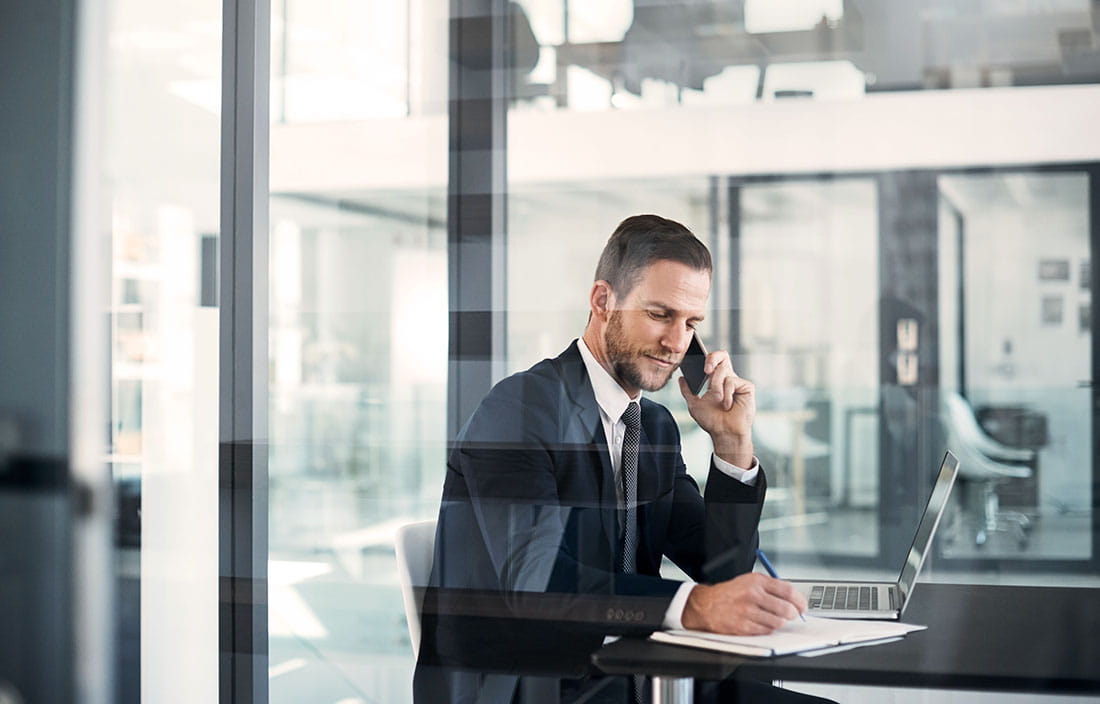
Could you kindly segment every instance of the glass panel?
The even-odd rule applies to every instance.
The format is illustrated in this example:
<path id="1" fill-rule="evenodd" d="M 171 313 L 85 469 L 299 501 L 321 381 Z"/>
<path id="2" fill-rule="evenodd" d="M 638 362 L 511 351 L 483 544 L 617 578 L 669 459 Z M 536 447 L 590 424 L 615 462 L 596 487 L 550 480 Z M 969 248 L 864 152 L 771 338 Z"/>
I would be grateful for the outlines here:
<path id="1" fill-rule="evenodd" d="M 100 184 L 111 220 L 111 421 L 108 459 L 116 483 L 118 592 L 118 702 L 181 700 L 216 701 L 218 694 L 217 461 L 218 423 L 218 308 L 199 282 L 216 276 L 216 249 L 203 258 L 202 241 L 216 242 L 219 225 L 221 2 L 147 3 L 116 0 L 105 6 L 103 125 L 101 162 L 106 166 Z"/>
<path id="2" fill-rule="evenodd" d="M 517 65 L 516 94 L 538 109 L 582 111 L 690 107 L 797 99 L 822 101 L 858 99 L 870 92 L 983 88 L 1100 82 L 1100 64 L 1093 10 L 1088 0 L 1011 3 L 960 3 L 948 0 L 859 4 L 832 0 L 746 0 L 742 4 L 709 0 L 690 2 L 615 2 L 585 3 L 568 0 L 519 0 L 524 12 L 519 21 L 525 46 Z"/>
<path id="3" fill-rule="evenodd" d="M 701 334 L 714 347 L 734 350 L 734 362 L 759 388 L 758 450 L 772 480 L 761 529 L 764 547 L 799 559 L 785 573 L 901 561 L 879 553 L 888 518 L 880 505 L 879 206 L 873 172 L 910 169 L 920 146 L 841 130 L 844 111 L 792 98 L 855 100 L 871 89 L 1000 85 L 1018 78 L 917 61 L 922 35 L 896 16 L 885 34 L 885 15 L 858 17 L 851 3 L 815 3 L 812 16 L 770 15 L 761 4 L 529 2 L 507 4 L 512 24 L 505 95 L 488 96 L 508 102 L 507 222 L 492 264 L 503 262 L 504 280 L 462 284 L 504 294 L 503 309 L 504 359 L 478 360 L 512 373 L 555 354 L 583 331 L 595 260 L 615 224 L 631 213 L 656 212 L 690 225 L 716 256 L 714 288 Z M 447 244 L 446 3 L 325 3 L 309 7 L 287 0 L 274 9 L 271 243 L 270 654 L 273 701 L 408 701 L 413 659 L 393 552 L 398 527 L 437 516 L 445 459 L 446 398 Z M 652 394 L 679 422 L 688 469 L 703 482 L 710 450 L 674 386 Z M 845 42 L 859 19 L 867 49 L 820 51 L 821 33 Z M 477 173 L 473 183 L 453 184 L 457 193 L 484 196 L 490 173 Z M 463 26 L 472 44 L 486 47 L 488 26 L 478 18 Z M 869 64 L 862 52 L 887 55 L 894 48 L 899 65 Z M 472 120 L 465 136 L 482 149 L 491 142 Z M 788 104 L 747 112 L 736 104 L 787 100 Z M 914 274 L 915 286 L 935 287 L 932 268 Z M 813 136 L 793 147 L 785 142 L 793 133 Z M 720 106 L 690 113 L 658 108 Z M 935 221 L 935 199 L 919 217 Z M 712 60 L 714 49 L 743 53 Z M 983 37 L 975 52 L 1002 41 Z M 919 110 L 936 112 L 931 93 Z M 931 12 L 928 26 L 949 21 Z M 739 138 L 745 149 L 721 150 Z M 370 72 L 355 63 L 369 55 Z"/>
<path id="4" fill-rule="evenodd" d="M 411 658 L 392 550 L 395 529 L 410 521 L 434 516 L 444 465 L 446 370 L 446 261 L 440 197 L 367 193 L 338 205 L 304 205 L 288 197 L 272 196 L 271 288 L 272 292 L 270 430 L 270 642 L 273 702 L 335 701 L 359 696 L 366 701 L 403 701 L 411 673 Z"/>
<path id="5" fill-rule="evenodd" d="M 940 176 L 941 212 L 940 282 L 942 318 L 943 420 L 948 441 L 960 456 L 960 518 L 946 554 L 953 557 L 1058 560 L 1091 558 L 1092 511 L 1091 317 L 1088 176 L 1082 173 L 1026 172 Z"/>
<path id="6" fill-rule="evenodd" d="M 740 343 L 744 353 L 744 372 L 758 387 L 758 412 L 754 427 L 755 450 L 771 476 L 760 539 L 765 547 L 814 553 L 875 556 L 878 552 L 878 274 L 877 204 L 874 181 L 868 178 L 744 185 L 740 190 L 740 288 L 742 305 Z"/>
<path id="7" fill-rule="evenodd" d="M 446 161 L 446 2 L 302 2 L 287 0 L 273 5 L 270 245 L 269 526 L 269 603 L 270 697 L 271 703 L 410 702 L 413 656 L 394 554 L 395 530 L 406 523 L 435 517 L 445 464 L 447 358 Z"/>

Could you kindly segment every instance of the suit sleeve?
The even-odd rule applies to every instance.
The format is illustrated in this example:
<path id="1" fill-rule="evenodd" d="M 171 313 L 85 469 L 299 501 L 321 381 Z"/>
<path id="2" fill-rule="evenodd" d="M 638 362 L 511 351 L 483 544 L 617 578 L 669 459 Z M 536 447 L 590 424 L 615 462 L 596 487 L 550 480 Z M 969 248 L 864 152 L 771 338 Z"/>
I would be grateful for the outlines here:
<path id="1" fill-rule="evenodd" d="M 759 471 L 755 485 L 750 486 L 728 476 L 712 465 L 709 474 L 705 492 L 706 518 L 706 535 L 705 539 L 706 557 L 702 572 L 706 581 L 715 582 L 727 580 L 752 570 L 759 541 L 758 526 L 767 485 L 766 477 L 763 468 Z"/>
<path id="2" fill-rule="evenodd" d="M 758 526 L 766 489 L 766 475 L 761 467 L 754 485 L 749 486 L 725 474 L 711 463 L 704 495 L 700 494 L 697 484 L 687 472 L 679 453 L 678 431 L 674 431 L 676 436 L 675 471 L 673 507 L 663 552 L 696 582 L 711 583 L 727 580 L 752 570 L 758 540 Z M 674 423 L 669 416 L 668 423 Z"/>

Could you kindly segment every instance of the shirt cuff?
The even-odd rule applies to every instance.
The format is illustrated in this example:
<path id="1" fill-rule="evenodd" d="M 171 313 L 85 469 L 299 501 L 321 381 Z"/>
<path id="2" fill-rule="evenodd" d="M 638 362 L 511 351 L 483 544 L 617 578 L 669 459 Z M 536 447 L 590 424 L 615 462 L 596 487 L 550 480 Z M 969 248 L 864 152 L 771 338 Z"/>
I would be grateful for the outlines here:
<path id="1" fill-rule="evenodd" d="M 685 608 L 688 597 L 691 591 L 697 584 L 689 581 L 681 584 L 674 596 L 667 609 L 662 623 L 663 629 L 676 630 L 683 629 L 682 620 L 682 615 Z"/>
<path id="2" fill-rule="evenodd" d="M 712 454 L 712 461 L 717 469 L 728 476 L 741 482 L 749 486 L 754 486 L 760 466 L 757 458 L 754 455 L 752 464 L 750 468 L 746 469 L 741 468 L 726 461 L 717 456 Z"/>

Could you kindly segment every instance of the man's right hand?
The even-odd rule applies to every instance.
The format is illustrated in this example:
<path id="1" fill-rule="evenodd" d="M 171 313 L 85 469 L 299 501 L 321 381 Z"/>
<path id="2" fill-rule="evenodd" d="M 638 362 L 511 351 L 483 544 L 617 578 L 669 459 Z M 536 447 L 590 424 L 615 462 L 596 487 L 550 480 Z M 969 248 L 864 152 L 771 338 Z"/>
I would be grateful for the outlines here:
<path id="1" fill-rule="evenodd" d="M 733 579 L 713 585 L 696 585 L 689 594 L 681 619 L 684 628 L 734 635 L 762 635 L 770 633 L 805 611 L 807 607 L 807 599 L 788 582 L 758 573 L 746 573 Z"/>

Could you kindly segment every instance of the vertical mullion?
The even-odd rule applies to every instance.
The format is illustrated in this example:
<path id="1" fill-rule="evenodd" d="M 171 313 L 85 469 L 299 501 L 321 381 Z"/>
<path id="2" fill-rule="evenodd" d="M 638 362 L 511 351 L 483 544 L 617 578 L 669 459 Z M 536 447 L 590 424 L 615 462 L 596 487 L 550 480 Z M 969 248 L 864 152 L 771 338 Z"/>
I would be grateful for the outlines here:
<path id="1" fill-rule="evenodd" d="M 503 57 L 507 33 L 507 4 L 502 0 L 451 0 L 450 34 L 448 210 L 449 332 L 448 394 L 448 439 L 453 437 L 493 382 L 503 374 L 505 355 L 504 273 L 505 269 L 507 72 Z"/>
<path id="2" fill-rule="evenodd" d="M 219 698 L 222 703 L 245 704 L 266 702 L 268 674 L 267 577 L 267 245 L 270 28 L 269 0 L 223 0 L 223 28 L 221 182 L 221 244 L 219 374 Z"/>
<path id="3" fill-rule="evenodd" d="M 1097 302 L 1100 296 L 1098 256 L 1100 252 L 1100 165 L 1092 164 L 1086 170 L 1088 182 L 1088 223 L 1090 274 L 1090 334 L 1091 338 L 1089 387 L 1091 399 L 1091 458 L 1092 492 L 1090 505 L 1091 509 L 1091 562 L 1094 572 L 1100 572 L 1100 463 L 1100 384 L 1096 381 L 1098 360 L 1100 360 L 1100 328 L 1098 324 Z"/>
<path id="4" fill-rule="evenodd" d="M 727 296 L 729 338 L 727 342 L 730 352 L 735 358 L 735 364 L 739 374 L 746 375 L 751 378 L 752 372 L 747 361 L 748 351 L 743 344 L 742 335 L 742 302 L 741 289 L 742 255 L 742 220 L 741 201 L 744 182 L 727 178 L 726 195 L 726 221 L 728 246 L 724 259 L 729 270 Z"/>
<path id="5" fill-rule="evenodd" d="M 117 701 L 116 637 L 118 594 L 114 572 L 106 567 L 114 558 L 113 530 L 114 486 L 109 465 L 105 461 L 104 429 L 110 421 L 110 292 L 110 224 L 105 215 L 102 175 L 104 146 L 100 137 L 106 110 L 105 92 L 108 36 L 106 9 L 97 3 L 74 3 L 71 52 L 65 59 L 73 68 L 71 243 L 69 304 L 71 312 L 71 349 L 80 351 L 69 359 L 72 389 L 80 389 L 80 393 L 70 393 L 72 476 L 87 497 L 81 519 L 74 522 L 73 549 L 73 575 L 80 588 L 74 591 L 75 688 L 84 704 L 106 704 Z"/>
<path id="6" fill-rule="evenodd" d="M 912 499 L 926 494 L 935 455 L 941 448 L 937 406 L 939 379 L 937 351 L 939 347 L 938 288 L 926 283 L 938 281 L 938 185 L 935 171 L 896 171 L 879 174 L 877 181 L 879 256 L 880 383 L 879 418 L 893 421 L 880 423 L 879 481 L 880 512 L 879 561 L 904 552 L 912 536 L 911 526 L 916 524 L 920 508 Z M 903 386 L 897 380 L 897 322 L 904 317 L 918 320 L 918 376 L 915 384 Z"/>

